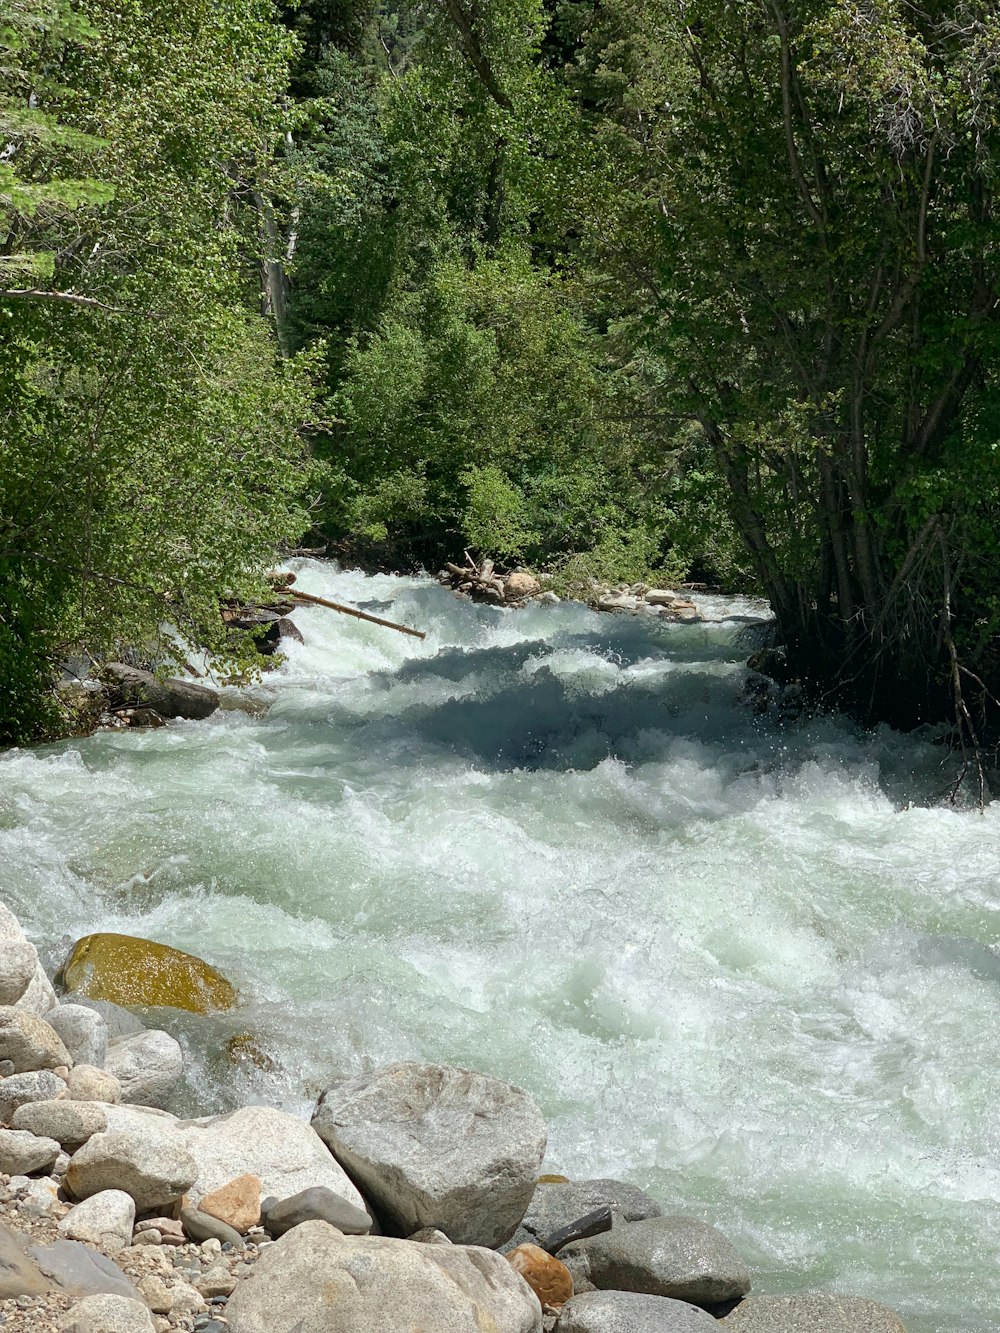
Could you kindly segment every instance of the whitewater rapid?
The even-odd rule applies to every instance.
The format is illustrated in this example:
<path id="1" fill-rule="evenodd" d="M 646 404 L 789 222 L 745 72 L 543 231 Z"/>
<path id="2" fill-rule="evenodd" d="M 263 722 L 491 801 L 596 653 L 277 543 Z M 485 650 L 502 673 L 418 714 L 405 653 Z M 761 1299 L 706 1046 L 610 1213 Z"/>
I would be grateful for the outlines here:
<path id="1" fill-rule="evenodd" d="M 54 968 L 74 937 L 105 928 L 157 938 L 210 959 L 238 985 L 246 1004 L 231 1016 L 162 1020 L 186 1044 L 191 1072 L 176 1109 L 209 1110 L 256 1098 L 305 1113 L 326 1081 L 393 1059 L 420 1057 L 479 1068 L 530 1088 L 551 1124 L 546 1171 L 623 1177 L 650 1190 L 665 1206 L 719 1224 L 753 1267 L 758 1291 L 835 1289 L 881 1299 L 903 1312 L 910 1333 L 985 1333 L 998 1325 L 1000 1233 L 1000 808 L 981 816 L 940 802 L 954 771 L 942 748 L 887 731 L 865 734 L 840 719 L 761 715 L 744 700 L 745 660 L 764 612 L 754 602 L 703 599 L 711 623 L 681 627 L 645 617 L 598 615 L 574 603 L 509 613 L 459 600 L 429 581 L 345 573 L 315 562 L 294 562 L 301 587 L 427 629 L 423 643 L 313 607 L 294 613 L 305 639 L 261 685 L 228 694 L 214 719 L 0 754 L 0 891 Z M 222 1050 L 226 1037 L 250 1031 L 276 1063 L 270 1071 L 232 1070 Z"/>

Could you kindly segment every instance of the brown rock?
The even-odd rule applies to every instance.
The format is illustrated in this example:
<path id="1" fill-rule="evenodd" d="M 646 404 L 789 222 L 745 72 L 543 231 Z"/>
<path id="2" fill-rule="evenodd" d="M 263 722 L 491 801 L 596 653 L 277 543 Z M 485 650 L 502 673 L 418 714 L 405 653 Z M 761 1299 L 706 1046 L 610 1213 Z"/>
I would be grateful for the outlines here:
<path id="1" fill-rule="evenodd" d="M 533 1290 L 543 1305 L 558 1309 L 574 1295 L 573 1279 L 567 1267 L 558 1259 L 533 1244 L 523 1244 L 508 1253 L 506 1258 Z"/>
<path id="2" fill-rule="evenodd" d="M 258 1176 L 251 1174 L 244 1174 L 232 1180 L 222 1187 L 203 1196 L 198 1205 L 199 1210 L 229 1225 L 241 1234 L 245 1234 L 260 1222 L 261 1210 L 261 1182 Z"/>
<path id="3" fill-rule="evenodd" d="M 505 596 L 507 601 L 513 601 L 537 595 L 542 590 L 539 582 L 533 575 L 523 572 L 516 572 L 506 576 L 504 583 Z"/>

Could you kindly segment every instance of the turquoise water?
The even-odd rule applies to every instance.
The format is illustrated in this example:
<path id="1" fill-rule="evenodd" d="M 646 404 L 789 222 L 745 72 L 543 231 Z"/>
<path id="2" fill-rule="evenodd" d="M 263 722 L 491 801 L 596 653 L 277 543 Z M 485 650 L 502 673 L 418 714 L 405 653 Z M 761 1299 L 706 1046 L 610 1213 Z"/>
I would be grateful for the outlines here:
<path id="1" fill-rule="evenodd" d="M 206 1110 L 253 1097 L 305 1112 L 327 1079 L 395 1058 L 424 1057 L 477 1067 L 530 1087 L 551 1123 L 547 1170 L 622 1176 L 650 1189 L 668 1209 L 698 1214 L 724 1228 L 754 1268 L 759 1291 L 831 1288 L 883 1299 L 903 1312 L 911 1333 L 987 1333 L 1000 1306 L 1000 1075 L 996 1055 L 1000 986 L 1000 809 L 981 817 L 940 803 L 953 772 L 942 749 L 885 731 L 865 735 L 841 720 L 762 717 L 743 701 L 744 666 L 760 607 L 706 598 L 711 624 L 689 626 L 596 614 L 572 604 L 507 613 L 458 600 L 429 581 L 364 576 L 300 561 L 300 586 L 428 629 L 423 643 L 314 608 L 295 612 L 307 643 L 290 646 L 287 665 L 210 720 L 0 755 L 0 890 L 53 965 L 74 937 L 101 928 L 156 937 L 210 959 L 241 987 L 244 1009 L 216 1019 L 164 1019 L 188 1047 L 190 1074 L 178 1106 Z M 269 1073 L 230 1069 L 222 1050 L 225 1036 L 251 1030 L 277 1064 Z"/>

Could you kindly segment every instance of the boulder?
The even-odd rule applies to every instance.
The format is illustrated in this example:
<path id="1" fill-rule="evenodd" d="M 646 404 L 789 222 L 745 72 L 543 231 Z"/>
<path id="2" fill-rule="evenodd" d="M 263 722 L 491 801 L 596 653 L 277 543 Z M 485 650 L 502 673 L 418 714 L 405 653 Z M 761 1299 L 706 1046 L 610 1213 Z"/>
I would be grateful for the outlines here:
<path id="1" fill-rule="evenodd" d="M 252 1174 L 260 1178 L 262 1194 L 284 1198 L 313 1186 L 324 1186 L 359 1208 L 365 1208 L 360 1193 L 311 1127 L 293 1115 L 265 1106 L 249 1106 L 228 1114 L 179 1123 L 181 1140 L 198 1165 L 198 1180 L 190 1195 L 195 1204 L 239 1175 Z"/>
<path id="2" fill-rule="evenodd" d="M 542 1333 L 542 1312 L 536 1297 L 503 1257 L 483 1249 L 460 1246 L 420 1245 L 386 1238 L 345 1236 L 324 1222 L 312 1221 L 295 1228 L 261 1253 L 251 1273 L 238 1285 L 225 1310 L 231 1333 L 290 1333 L 298 1327 L 311 1333 L 411 1333 L 415 1330 L 448 1333 Z"/>
<path id="3" fill-rule="evenodd" d="M 538 579 L 526 572 L 521 571 L 508 574 L 503 580 L 505 601 L 515 601 L 538 595 L 542 590 Z"/>
<path id="4" fill-rule="evenodd" d="M 61 1038 L 75 1063 L 83 1063 L 100 1068 L 104 1066 L 108 1045 L 108 1026 L 102 1015 L 83 1005 L 65 1003 L 59 1005 L 49 1013 L 47 1020 Z"/>
<path id="5" fill-rule="evenodd" d="M 117 1039 L 109 1046 L 105 1063 L 106 1071 L 116 1078 L 120 1086 L 122 1098 L 130 1104 L 160 1106 L 167 1100 L 183 1073 L 183 1053 L 180 1044 L 169 1034 L 161 1030 L 145 1030 L 141 1033 Z"/>
<path id="6" fill-rule="evenodd" d="M 71 1066 L 73 1062 L 61 1039 L 49 1023 L 37 1015 L 16 1007 L 4 1006 L 0 1008 L 0 1058 L 12 1061 L 16 1073 L 52 1069 L 59 1066 Z"/>
<path id="7" fill-rule="evenodd" d="M 546 1126 L 537 1105 L 524 1090 L 475 1072 L 438 1065 L 401 1062 L 335 1085 L 322 1095 L 312 1121 L 316 1129 L 355 1182 L 400 1233 L 406 1235 L 425 1227 L 437 1227 L 457 1243 L 496 1247 L 512 1236 L 531 1198 L 546 1142 Z"/>
<path id="8" fill-rule="evenodd" d="M 572 1277 L 563 1263 L 535 1245 L 523 1244 L 506 1255 L 507 1260 L 532 1288 L 542 1305 L 557 1308 L 562 1307 L 573 1295 L 574 1290 Z"/>
<path id="9" fill-rule="evenodd" d="M 32 1134 L 53 1139 L 71 1151 L 85 1143 L 91 1136 L 107 1130 L 107 1119 L 103 1108 L 99 1103 L 65 1100 L 48 1100 L 26 1103 L 15 1111 L 12 1120 L 14 1129 L 27 1131 Z"/>
<path id="10" fill-rule="evenodd" d="M 95 1134 L 72 1158 L 65 1179 L 66 1188 L 78 1199 L 85 1199 L 110 1188 L 123 1190 L 131 1196 L 139 1210 L 159 1208 L 172 1204 L 187 1192 L 198 1177 L 198 1165 L 181 1143 L 164 1136 L 120 1131 Z"/>
<path id="11" fill-rule="evenodd" d="M 97 933 L 78 939 L 63 965 L 59 977 L 66 989 L 120 1005 L 171 1007 L 198 1013 L 230 1009 L 238 1002 L 235 989 L 222 974 L 201 959 L 158 942 L 114 933 Z"/>
<path id="12" fill-rule="evenodd" d="M 45 1275 L 49 1277 L 65 1292 L 76 1297 L 100 1294 L 111 1294 L 135 1298 L 137 1290 L 113 1260 L 77 1241 L 60 1239 L 50 1243 L 30 1245 L 27 1252 Z"/>
<path id="13" fill-rule="evenodd" d="M 59 1223 L 59 1231 L 66 1238 L 86 1243 L 106 1251 L 120 1251 L 130 1245 L 136 1210 L 134 1200 L 124 1191 L 111 1189 L 100 1192 L 78 1204 Z"/>
<path id="14" fill-rule="evenodd" d="M 202 1197 L 199 1205 L 200 1211 L 227 1224 L 240 1234 L 244 1234 L 260 1222 L 261 1206 L 261 1183 L 259 1177 L 250 1173 L 245 1173 Z"/>
<path id="15" fill-rule="evenodd" d="M 566 1180 L 543 1180 L 539 1180 L 515 1238 L 516 1243 L 530 1242 L 541 1244 L 552 1234 L 568 1226 L 573 1222 L 601 1208 L 610 1208 L 617 1219 L 632 1222 L 662 1215 L 662 1208 L 654 1199 L 636 1186 L 615 1179 L 599 1178 L 573 1182 Z"/>
<path id="16" fill-rule="evenodd" d="M 120 663 L 109 663 L 103 670 L 113 707 L 133 707 L 150 708 L 164 718 L 204 719 L 215 712 L 219 705 L 219 694 L 213 689 L 175 678 L 163 680 L 149 672 Z"/>
<path id="17" fill-rule="evenodd" d="M 714 1318 L 703 1309 L 686 1303 L 657 1296 L 615 1291 L 601 1291 L 578 1294 L 564 1306 L 556 1327 L 556 1333 L 708 1333 L 719 1326 Z"/>
<path id="18" fill-rule="evenodd" d="M 31 1102 L 54 1099 L 65 1092 L 66 1086 L 60 1078 L 47 1069 L 17 1074 L 0 1080 L 0 1121 L 9 1124 L 18 1107 Z"/>
<path id="19" fill-rule="evenodd" d="M 54 988 L 40 962 L 35 965 L 34 974 L 27 988 L 22 995 L 15 1003 L 15 1008 L 40 1016 L 47 1015 L 58 1003 Z"/>
<path id="20" fill-rule="evenodd" d="M 650 588 L 644 594 L 645 601 L 651 606 L 671 606 L 675 602 L 685 600 L 676 592 L 668 589 Z"/>
<path id="21" fill-rule="evenodd" d="M 23 1296 L 42 1296 L 49 1291 L 51 1284 L 38 1267 L 27 1255 L 24 1237 L 0 1222 L 0 1302 Z"/>
<path id="22" fill-rule="evenodd" d="M 325 1221 L 346 1235 L 368 1235 L 373 1221 L 367 1212 L 344 1199 L 325 1186 L 309 1188 L 274 1204 L 268 1209 L 264 1218 L 265 1227 L 273 1237 L 278 1238 L 293 1228 L 309 1221 Z M 202 1201 L 203 1209 L 207 1204 L 207 1199 Z"/>
<path id="23" fill-rule="evenodd" d="M 45 1137 L 36 1137 L 33 1133 L 21 1130 L 0 1129 L 0 1172 L 9 1175 L 25 1175 L 51 1167 L 59 1153 L 59 1145 L 55 1140 Z"/>
<path id="24" fill-rule="evenodd" d="M 576 1279 L 588 1280 L 594 1287 L 662 1296 L 700 1306 L 714 1306 L 742 1298 L 751 1288 L 751 1274 L 729 1241 L 721 1232 L 695 1218 L 668 1215 L 620 1225 L 608 1232 L 567 1246 L 559 1254 Z"/>
<path id="25" fill-rule="evenodd" d="M 0 1004 L 7 1006 L 15 1005 L 23 996 L 34 977 L 38 961 L 36 948 L 23 935 L 7 937 L 0 935 Z"/>
<path id="26" fill-rule="evenodd" d="M 112 1074 L 105 1070 L 86 1064 L 76 1064 L 69 1073 L 67 1081 L 67 1097 L 74 1101 L 107 1103 L 118 1104 L 122 1098 L 122 1089 L 119 1080 Z"/>
<path id="27" fill-rule="evenodd" d="M 109 1043 L 123 1036 L 129 1036 L 145 1030 L 144 1025 L 136 1015 L 121 1005 L 108 1001 L 94 998 L 77 991 L 71 991 L 64 998 L 63 1002 L 89 1008 L 103 1017 L 107 1026 Z"/>
<path id="28" fill-rule="evenodd" d="M 717 1327 L 727 1333 L 905 1333 L 904 1324 L 895 1312 L 882 1305 L 865 1299 L 814 1293 L 791 1296 L 754 1296 L 740 1303 Z"/>
<path id="29" fill-rule="evenodd" d="M 117 1295 L 93 1295 L 76 1302 L 65 1315 L 58 1326 L 62 1333 L 157 1333 L 149 1309 L 141 1300 Z"/>

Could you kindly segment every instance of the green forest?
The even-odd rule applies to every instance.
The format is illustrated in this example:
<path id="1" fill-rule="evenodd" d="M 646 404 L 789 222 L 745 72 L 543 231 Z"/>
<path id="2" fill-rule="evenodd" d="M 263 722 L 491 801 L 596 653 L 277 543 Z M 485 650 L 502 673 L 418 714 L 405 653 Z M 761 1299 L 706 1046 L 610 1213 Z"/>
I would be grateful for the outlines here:
<path id="1" fill-rule="evenodd" d="M 821 705 L 905 727 L 945 721 L 960 745 L 984 750 L 1000 731 L 1000 225 L 1000 15 L 993 0 L 396 0 L 5 0 L 0 15 L 0 740 L 23 743 L 52 733 L 52 686 L 60 663 L 82 647 L 98 659 L 154 639 L 167 623 L 239 672 L 254 658 L 221 624 L 220 597 L 255 597 L 279 553 L 305 545 L 373 569 L 433 569 L 464 552 L 551 572 L 562 585 L 651 577 L 702 580 L 770 599 L 792 674 Z"/>

